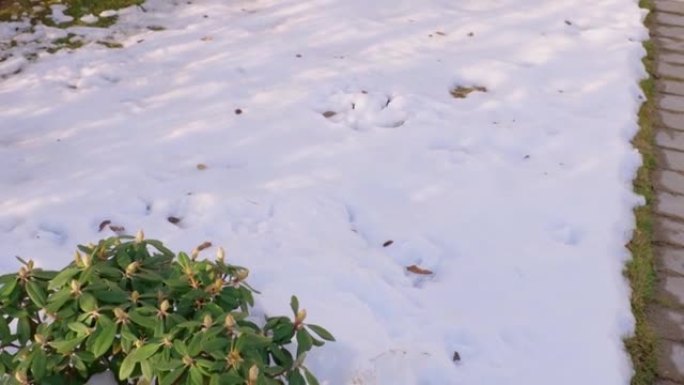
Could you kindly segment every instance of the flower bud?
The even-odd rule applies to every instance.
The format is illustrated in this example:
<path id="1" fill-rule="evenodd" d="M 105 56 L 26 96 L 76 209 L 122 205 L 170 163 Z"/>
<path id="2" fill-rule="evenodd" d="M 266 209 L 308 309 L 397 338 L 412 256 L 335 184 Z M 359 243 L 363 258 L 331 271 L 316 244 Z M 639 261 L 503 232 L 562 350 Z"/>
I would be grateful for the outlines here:
<path id="1" fill-rule="evenodd" d="M 217 252 L 217 260 L 221 262 L 225 262 L 225 252 L 223 248 L 222 247 L 218 247 Z"/>
<path id="2" fill-rule="evenodd" d="M 80 252 L 76 251 L 74 257 L 75 264 L 79 267 L 85 266 L 82 259 L 82 256 Z"/>
<path id="3" fill-rule="evenodd" d="M 120 308 L 116 307 L 113 311 L 118 323 L 127 323 L 128 319 L 128 315 L 125 311 Z"/>
<path id="4" fill-rule="evenodd" d="M 160 305 L 160 310 L 164 313 L 166 313 L 169 308 L 170 308 L 170 304 L 168 300 L 163 300 L 161 304 Z"/>
<path id="5" fill-rule="evenodd" d="M 126 267 L 125 272 L 126 276 L 130 276 L 136 273 L 140 266 L 140 262 L 136 261 L 131 263 Z"/>
<path id="6" fill-rule="evenodd" d="M 83 254 L 82 261 L 83 265 L 85 268 L 89 268 L 92 264 L 92 258 L 90 255 L 86 254 L 84 256 Z"/>
<path id="7" fill-rule="evenodd" d="M 190 257 L 192 260 L 196 260 L 198 258 L 200 251 L 198 248 L 194 248 L 191 253 Z"/>
<path id="8" fill-rule="evenodd" d="M 252 384 L 256 384 L 259 374 L 259 368 L 255 365 L 253 365 L 249 370 L 248 377 L 249 383 Z"/>
<path id="9" fill-rule="evenodd" d="M 224 325 L 227 330 L 232 330 L 236 323 L 235 319 L 234 318 L 231 314 L 227 314 L 224 323 Z"/>
<path id="10" fill-rule="evenodd" d="M 236 271 L 235 276 L 238 281 L 242 281 L 246 279 L 247 278 L 249 274 L 249 270 L 244 268 L 243 268 Z"/>
<path id="11" fill-rule="evenodd" d="M 213 319 L 210 314 L 206 314 L 203 319 L 203 327 L 206 329 L 210 328 L 213 324 Z"/>
<path id="12" fill-rule="evenodd" d="M 305 320 L 307 314 L 305 309 L 302 309 L 297 312 L 295 320 L 295 323 L 300 324 Z"/>
<path id="13" fill-rule="evenodd" d="M 41 334 L 35 334 L 34 336 L 34 340 L 37 344 L 42 345 L 44 345 L 46 341 L 44 336 Z"/>
<path id="14" fill-rule="evenodd" d="M 140 297 L 140 293 L 137 291 L 133 291 L 130 296 L 130 298 L 133 303 L 137 303 L 139 301 Z"/>
<path id="15" fill-rule="evenodd" d="M 14 377 L 17 382 L 23 385 L 29 383 L 26 373 L 17 371 L 14 376 Z"/>
<path id="16" fill-rule="evenodd" d="M 144 239 L 144 233 L 142 229 L 136 233 L 135 239 L 135 243 L 141 243 Z"/>
<path id="17" fill-rule="evenodd" d="M 80 283 L 76 280 L 73 280 L 70 282 L 71 294 L 76 295 L 80 295 L 81 293 L 81 287 Z"/>

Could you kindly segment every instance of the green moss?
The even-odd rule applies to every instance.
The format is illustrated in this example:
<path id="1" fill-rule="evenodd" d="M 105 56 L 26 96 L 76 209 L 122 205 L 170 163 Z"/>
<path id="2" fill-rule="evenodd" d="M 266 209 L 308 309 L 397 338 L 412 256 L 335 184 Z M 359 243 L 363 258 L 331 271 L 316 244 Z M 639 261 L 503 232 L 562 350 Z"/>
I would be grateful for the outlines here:
<path id="1" fill-rule="evenodd" d="M 635 371 L 631 385 L 653 385 L 657 376 L 657 358 L 656 354 L 657 338 L 649 322 L 649 307 L 654 301 L 655 286 L 657 280 L 653 247 L 653 221 L 652 206 L 654 202 L 654 191 L 651 175 L 658 165 L 653 143 L 654 131 L 653 125 L 655 86 L 653 74 L 654 68 L 655 49 L 652 41 L 647 41 L 643 43 L 647 55 L 642 59 L 649 76 L 640 83 L 646 99 L 639 112 L 640 130 L 633 140 L 633 144 L 640 152 L 643 158 L 643 163 L 634 181 L 634 190 L 645 198 L 647 204 L 635 209 L 636 228 L 629 246 L 633 258 L 626 266 L 625 274 L 629 279 L 632 291 L 631 306 L 636 322 L 635 335 L 625 340 L 626 349 L 630 353 Z M 652 10 L 651 0 L 640 0 L 640 7 Z M 651 14 L 646 19 L 646 26 L 651 26 Z"/>

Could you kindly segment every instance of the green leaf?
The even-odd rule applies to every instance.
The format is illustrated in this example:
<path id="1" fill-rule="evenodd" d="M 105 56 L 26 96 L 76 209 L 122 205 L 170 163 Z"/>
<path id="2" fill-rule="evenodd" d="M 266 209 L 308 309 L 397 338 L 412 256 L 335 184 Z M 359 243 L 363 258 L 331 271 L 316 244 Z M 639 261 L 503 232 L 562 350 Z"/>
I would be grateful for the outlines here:
<path id="1" fill-rule="evenodd" d="M 129 355 L 125 357 L 121 364 L 119 371 L 119 379 L 121 380 L 125 380 L 129 378 L 135 369 L 135 367 L 137 362 L 131 357 L 133 356 L 129 354 Z"/>
<path id="2" fill-rule="evenodd" d="M 69 329 L 75 332 L 80 335 L 89 335 L 91 332 L 90 328 L 89 328 L 85 325 L 79 322 L 72 322 L 67 325 Z"/>
<path id="3" fill-rule="evenodd" d="M 130 358 L 136 362 L 142 361 L 148 358 L 157 352 L 161 346 L 161 343 L 151 344 L 145 345 L 132 351 L 126 358 Z"/>
<path id="4" fill-rule="evenodd" d="M 300 372 L 299 369 L 295 369 L 291 371 L 287 374 L 288 385 L 306 385 L 306 382 L 304 378 Z"/>
<path id="5" fill-rule="evenodd" d="M 48 344 L 55 349 L 58 353 L 63 354 L 68 354 L 72 353 L 77 346 L 82 342 L 85 337 L 78 337 L 68 340 L 58 340 L 49 342 Z"/>
<path id="6" fill-rule="evenodd" d="M 144 308 L 137 308 L 129 313 L 129 318 L 136 324 L 150 330 L 154 330 L 158 322 L 162 322 L 154 318 L 149 315 L 143 314 L 145 313 Z"/>
<path id="7" fill-rule="evenodd" d="M 40 269 L 34 269 L 31 274 L 32 277 L 42 280 L 48 280 L 48 281 L 54 278 L 58 273 L 59 272 L 53 271 L 47 271 Z"/>
<path id="8" fill-rule="evenodd" d="M 11 334 L 11 332 L 9 326 L 7 322 L 3 316 L 0 316 L 0 342 L 5 343 L 6 343 L 10 342 Z"/>
<path id="9" fill-rule="evenodd" d="M 99 357 L 106 353 L 113 343 L 116 333 L 116 324 L 112 320 L 102 314 L 98 319 L 97 323 L 96 336 L 93 336 L 94 340 L 90 351 L 97 357 Z"/>
<path id="10" fill-rule="evenodd" d="M 199 368 L 194 366 L 189 368 L 189 374 L 190 384 L 193 385 L 203 385 L 203 381 L 204 377 L 202 373 L 199 369 Z"/>
<path id="11" fill-rule="evenodd" d="M 140 360 L 141 369 L 143 376 L 146 380 L 151 381 L 154 375 L 152 366 L 149 360 L 142 360 L 141 362 Z"/>
<path id="12" fill-rule="evenodd" d="M 241 385 L 245 384 L 245 379 L 237 374 L 233 372 L 227 372 L 229 373 L 224 373 L 220 375 L 219 381 L 220 385 Z"/>
<path id="13" fill-rule="evenodd" d="M 297 357 L 299 357 L 303 354 L 307 352 L 312 348 L 313 344 L 312 338 L 310 334 L 304 329 L 300 329 L 296 335 L 298 345 L 297 348 Z"/>
<path id="14" fill-rule="evenodd" d="M 33 281 L 27 281 L 25 288 L 28 295 L 31 300 L 34 304 L 40 308 L 45 308 L 47 300 L 47 295 L 45 291 L 37 282 Z"/>
<path id="15" fill-rule="evenodd" d="M 174 340 L 173 345 L 174 348 L 180 355 L 184 356 L 189 355 L 188 349 L 187 346 L 184 341 L 180 340 Z"/>
<path id="16" fill-rule="evenodd" d="M 56 313 L 63 307 L 66 302 L 72 298 L 69 288 L 64 288 L 59 291 L 50 295 L 48 298 L 48 304 L 45 308 L 48 312 L 52 313 Z"/>
<path id="17" fill-rule="evenodd" d="M 282 322 L 274 328 L 273 333 L 273 340 L 280 343 L 289 341 L 294 335 L 294 326 L 292 322 L 288 320 L 287 322 Z"/>
<path id="18" fill-rule="evenodd" d="M 335 339 L 332 334 L 322 327 L 317 325 L 311 324 L 306 324 L 306 326 L 323 339 L 327 341 L 335 341 Z"/>
<path id="19" fill-rule="evenodd" d="M 182 366 L 183 366 L 183 362 L 177 359 L 169 359 L 167 360 L 161 360 L 155 364 L 155 368 L 161 371 L 170 371 L 178 368 Z"/>
<path id="20" fill-rule="evenodd" d="M 31 372 L 34 379 L 39 381 L 45 376 L 47 367 L 47 357 L 44 351 L 39 347 L 34 353 L 31 362 Z"/>
<path id="21" fill-rule="evenodd" d="M 0 290 L 0 298 L 5 298 L 10 297 L 13 292 L 17 286 L 18 282 L 17 278 L 8 281 L 8 282 L 4 284 Z"/>
<path id="22" fill-rule="evenodd" d="M 79 273 L 80 269 L 75 267 L 71 267 L 63 270 L 49 282 L 48 287 L 49 290 L 56 290 L 63 287 L 66 283 L 70 281 L 75 275 Z"/>
<path id="23" fill-rule="evenodd" d="M 176 384 L 176 383 L 185 373 L 187 368 L 183 366 L 173 370 L 167 374 L 162 377 L 161 380 L 160 385 L 171 385 Z"/>
<path id="24" fill-rule="evenodd" d="M 319 383 L 315 376 L 306 368 L 302 368 L 304 369 L 304 374 L 308 385 L 319 385 Z"/>
<path id="25" fill-rule="evenodd" d="M 79 305 L 81 309 L 85 312 L 91 312 L 97 310 L 98 307 L 97 300 L 93 295 L 87 292 L 83 292 L 79 298 Z"/>
<path id="26" fill-rule="evenodd" d="M 269 347 L 269 350 L 274 359 L 277 364 L 288 368 L 292 366 L 294 360 L 290 352 L 286 349 L 282 347 L 277 344 L 274 344 Z"/>
<path id="27" fill-rule="evenodd" d="M 290 305 L 290 306 L 292 310 L 295 315 L 298 313 L 299 309 L 299 302 L 297 297 L 293 295 L 291 298 Z"/>
<path id="28" fill-rule="evenodd" d="M 31 339 L 31 328 L 29 319 L 28 315 L 23 317 L 19 318 L 17 326 L 17 333 L 19 341 L 22 345 Z"/>

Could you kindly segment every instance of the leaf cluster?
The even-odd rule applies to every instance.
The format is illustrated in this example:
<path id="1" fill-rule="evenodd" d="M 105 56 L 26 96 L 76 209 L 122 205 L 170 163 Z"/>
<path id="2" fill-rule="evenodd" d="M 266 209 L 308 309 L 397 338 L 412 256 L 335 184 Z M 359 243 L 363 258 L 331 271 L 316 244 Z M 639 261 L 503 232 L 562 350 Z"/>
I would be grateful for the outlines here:
<path id="1" fill-rule="evenodd" d="M 190 256 L 182 252 L 176 255 L 157 240 L 145 240 L 140 234 L 135 240 L 130 237 L 114 237 L 102 240 L 96 245 L 80 246 L 73 262 L 61 271 L 46 271 L 36 267 L 32 261 L 23 261 L 19 273 L 0 276 L 0 385 L 83 385 L 94 374 L 110 370 L 115 373 L 119 384 L 157 385 L 318 385 L 316 378 L 304 365 L 305 355 L 313 348 L 335 339 L 323 327 L 305 323 L 306 313 L 293 295 L 291 302 L 293 316 L 268 317 L 259 323 L 249 316 L 256 291 L 246 283 L 249 271 L 244 267 L 227 264 L 221 248 L 215 261 L 199 260 L 197 250 Z"/>

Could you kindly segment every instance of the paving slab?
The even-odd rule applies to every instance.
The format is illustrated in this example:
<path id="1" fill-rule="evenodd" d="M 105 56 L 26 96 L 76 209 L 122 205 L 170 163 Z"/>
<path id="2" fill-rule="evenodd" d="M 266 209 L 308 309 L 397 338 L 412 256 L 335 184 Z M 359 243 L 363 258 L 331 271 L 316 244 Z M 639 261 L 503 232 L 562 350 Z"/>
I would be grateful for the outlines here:
<path id="1" fill-rule="evenodd" d="M 684 2 L 677 1 L 673 0 L 656 0 L 654 3 L 654 7 L 656 11 L 673 13 L 680 14 L 684 14 Z"/>
<path id="2" fill-rule="evenodd" d="M 680 276 L 674 276 L 670 275 L 662 278 L 661 282 L 662 290 L 672 301 L 676 302 L 677 305 L 684 306 L 684 277 Z"/>
<path id="3" fill-rule="evenodd" d="M 679 274 L 684 276 L 684 249 L 679 249 L 665 246 L 655 248 L 655 251 L 659 261 L 659 270 L 665 271 L 674 274 Z M 684 317 L 683 313 L 681 317 Z M 683 323 L 681 327 L 684 327 Z"/>
<path id="4" fill-rule="evenodd" d="M 675 64 L 667 63 L 661 61 L 656 64 L 656 74 L 664 78 L 684 79 L 684 65 Z"/>
<path id="5" fill-rule="evenodd" d="M 677 95 L 680 96 L 684 96 L 684 81 L 680 80 L 668 79 L 664 79 L 657 83 L 660 91 L 664 93 Z M 681 67 L 684 68 L 684 66 Z"/>
<path id="6" fill-rule="evenodd" d="M 656 145 L 661 147 L 684 151 L 684 132 L 673 130 L 658 129 L 656 133 L 654 138 Z"/>
<path id="7" fill-rule="evenodd" d="M 684 41 L 672 39 L 671 38 L 655 35 L 654 40 L 661 49 L 678 52 L 684 52 Z"/>
<path id="8" fill-rule="evenodd" d="M 661 36 L 671 38 L 677 40 L 684 40 L 684 28 L 677 26 L 670 26 L 656 25 L 653 29 L 654 34 L 657 36 Z"/>
<path id="9" fill-rule="evenodd" d="M 684 382 L 684 344 L 675 341 L 663 340 L 659 343 L 657 350 L 658 360 L 658 372 L 661 377 L 668 380 L 678 382 Z"/>
<path id="10" fill-rule="evenodd" d="M 684 152 L 676 150 L 666 149 L 661 149 L 660 153 L 661 155 L 661 161 L 660 165 L 667 170 L 671 170 L 679 172 L 684 172 Z"/>
<path id="11" fill-rule="evenodd" d="M 654 207 L 655 212 L 662 215 L 684 221 L 684 196 L 660 190 L 656 192 L 656 201 Z"/>
<path id="12" fill-rule="evenodd" d="M 663 306 L 658 306 L 651 310 L 654 321 L 655 319 L 654 325 L 656 334 L 660 337 L 679 342 L 684 342 L 684 314 L 682 314 L 678 311 L 673 310 Z"/>
<path id="13" fill-rule="evenodd" d="M 670 52 L 668 53 L 663 53 L 659 55 L 658 60 L 661 62 L 684 65 L 684 54 Z M 684 15 L 682 18 L 684 19 Z"/>
<path id="14" fill-rule="evenodd" d="M 673 220 L 662 216 L 658 216 L 655 221 L 654 228 L 655 228 L 654 235 L 654 241 L 682 248 L 684 248 L 684 223 Z"/>
<path id="15" fill-rule="evenodd" d="M 684 199 L 684 175 L 678 172 L 670 170 L 658 170 L 654 175 L 656 183 L 656 187 L 660 190 L 664 189 L 666 191 L 671 193 L 680 194 Z"/>
<path id="16" fill-rule="evenodd" d="M 658 107 L 667 110 L 677 112 L 684 112 L 684 96 L 664 94 L 658 101 Z"/>
<path id="17" fill-rule="evenodd" d="M 657 117 L 660 123 L 661 124 L 668 128 L 678 130 L 684 130 L 684 114 L 665 111 L 660 109 L 657 113 Z"/>
<path id="18" fill-rule="evenodd" d="M 656 12 L 654 19 L 655 23 L 660 25 L 679 26 L 684 26 L 684 15 L 675 14 L 671 13 L 660 12 Z"/>

